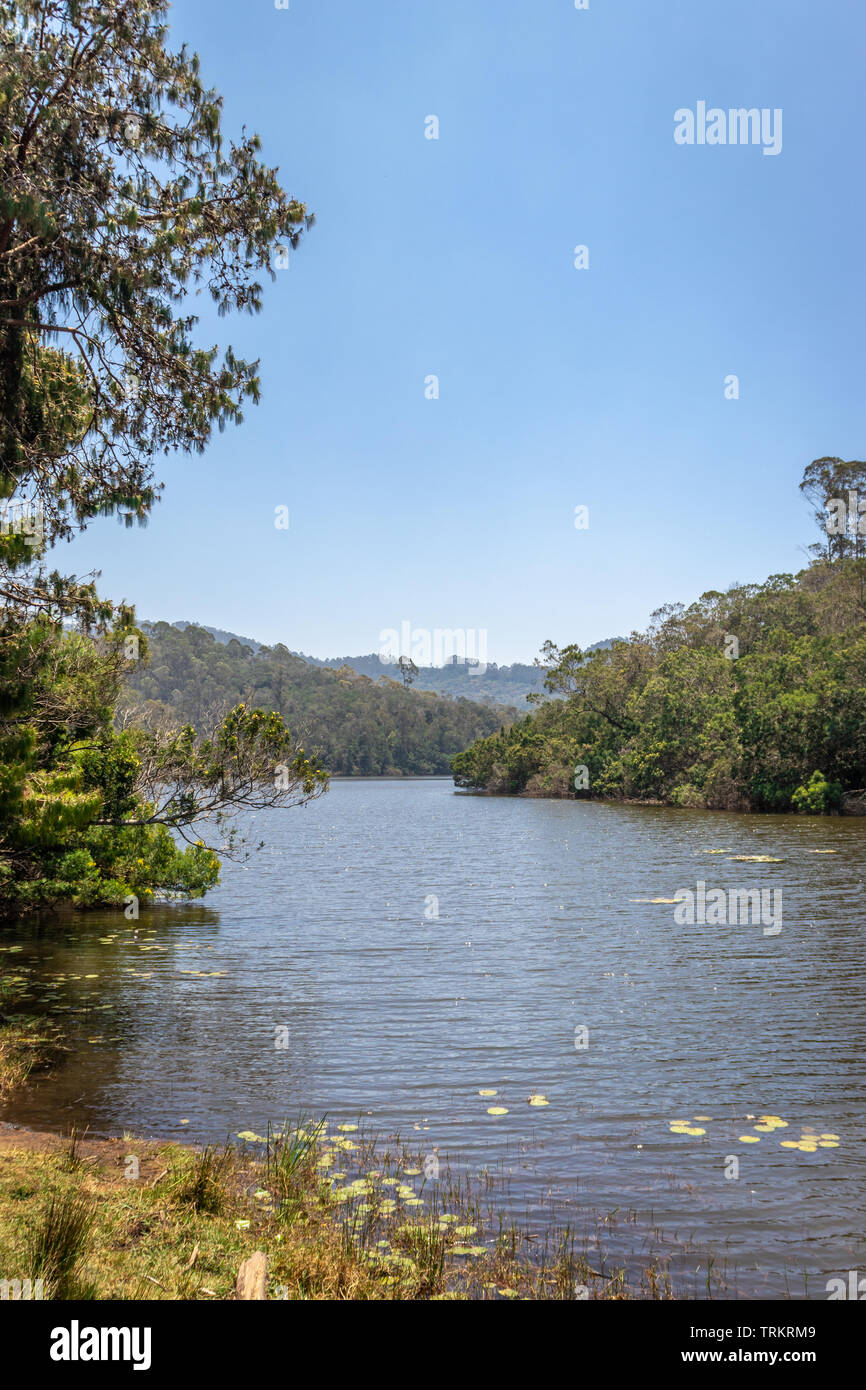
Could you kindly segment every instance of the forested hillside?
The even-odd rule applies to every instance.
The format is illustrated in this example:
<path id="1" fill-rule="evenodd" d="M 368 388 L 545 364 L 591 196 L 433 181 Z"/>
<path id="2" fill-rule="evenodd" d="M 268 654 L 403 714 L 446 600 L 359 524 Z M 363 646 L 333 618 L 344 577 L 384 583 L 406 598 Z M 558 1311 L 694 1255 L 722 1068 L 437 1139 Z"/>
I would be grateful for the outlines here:
<path id="1" fill-rule="evenodd" d="M 547 690 L 557 697 L 510 728 L 478 742 L 454 759 L 453 772 L 458 785 L 495 791 L 557 796 L 576 795 L 653 800 L 686 806 L 765 811 L 857 809 L 866 781 L 866 559 L 856 496 L 866 496 L 866 465 L 825 458 L 809 466 L 802 488 L 814 503 L 824 533 L 810 566 L 798 574 L 773 575 L 763 584 L 736 585 L 725 592 L 709 591 L 689 607 L 674 603 L 654 614 L 650 629 L 594 654 L 546 643 Z M 849 510 L 854 497 L 854 510 L 839 529 L 840 498 Z"/>
<path id="2" fill-rule="evenodd" d="M 460 659 L 438 666 L 414 666 L 410 684 L 417 690 L 426 690 L 473 701 L 524 710 L 531 696 L 544 692 L 544 669 L 537 664 L 519 663 L 499 666 L 494 662 L 479 663 Z M 384 664 L 377 653 L 336 658 L 322 658 L 292 650 L 292 655 L 300 657 L 307 664 L 336 670 L 345 666 L 376 681 L 383 675 L 396 679 L 401 678 L 396 663 Z M 211 634 L 217 642 L 228 645 L 234 640 L 256 652 L 267 649 L 257 640 L 204 624 L 196 624 L 185 620 L 173 622 L 172 626 L 182 630 L 196 626 Z M 618 638 L 612 638 L 594 644 L 586 649 L 590 652 L 609 648 Z"/>
<path id="3" fill-rule="evenodd" d="M 183 630 L 167 623 L 144 624 L 151 659 L 134 670 L 128 682 L 129 706 L 123 718 L 136 725 L 187 724 L 205 728 L 236 704 L 278 712 L 310 754 L 316 753 L 328 772 L 347 775 L 448 774 L 452 755 L 474 739 L 484 736 L 515 718 L 517 711 L 411 689 L 383 674 L 376 680 L 345 667 L 336 670 L 310 664 L 281 645 L 254 651 L 235 640 L 222 644 L 207 630 L 190 625 Z"/>
<path id="4" fill-rule="evenodd" d="M 524 663 L 499 666 L 491 661 L 482 665 L 461 659 L 441 666 L 415 666 L 411 684 L 415 690 L 426 690 L 478 702 L 525 709 L 529 694 L 542 692 L 544 672 L 537 665 Z M 323 658 L 293 650 L 292 655 L 300 657 L 306 664 L 336 670 L 344 666 L 377 680 L 384 675 L 394 679 L 401 679 L 395 663 L 383 664 L 377 652 L 336 658 Z M 263 644 L 257 640 L 204 624 L 178 621 L 172 625 L 182 630 L 196 626 L 211 634 L 217 642 L 228 645 L 233 639 L 248 647 L 255 653 L 263 649 Z"/>

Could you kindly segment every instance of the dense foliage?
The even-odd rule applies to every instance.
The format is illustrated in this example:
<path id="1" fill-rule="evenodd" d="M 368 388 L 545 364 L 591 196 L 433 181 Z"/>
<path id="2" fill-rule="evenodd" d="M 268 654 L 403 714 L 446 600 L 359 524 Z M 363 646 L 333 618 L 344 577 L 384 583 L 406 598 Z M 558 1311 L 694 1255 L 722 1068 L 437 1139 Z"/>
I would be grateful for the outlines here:
<path id="1" fill-rule="evenodd" d="M 402 683 L 382 674 L 376 680 L 345 667 L 336 670 L 309 664 L 280 645 L 253 651 L 236 640 L 223 645 L 204 629 L 188 625 L 183 631 L 164 622 L 147 626 L 150 661 L 133 669 L 129 678 L 130 699 L 124 711 L 124 722 L 157 728 L 177 723 L 208 724 L 240 700 L 251 708 L 272 710 L 283 717 L 329 772 L 343 775 L 448 774 L 452 756 L 471 739 L 488 734 L 515 716 L 514 711 L 402 687 Z"/>
<path id="2" fill-rule="evenodd" d="M 216 882 L 220 861 L 200 836 L 202 822 L 225 836 L 225 820 L 240 807 L 299 803 L 317 794 L 326 782 L 323 771 L 299 749 L 278 716 L 237 707 L 207 739 L 197 738 L 191 727 L 168 731 L 116 730 L 115 715 L 129 662 L 123 653 L 132 635 L 140 651 L 143 638 L 119 627 L 98 642 L 40 619 L 22 629 L 9 631 L 0 646 L 0 912 L 9 913 L 66 900 L 80 906 L 126 902 L 131 912 L 155 896 L 197 897 Z"/>
<path id="3" fill-rule="evenodd" d="M 126 671 L 147 653 L 132 612 L 100 597 L 91 580 L 45 571 L 46 552 L 101 513 L 144 522 L 159 492 L 152 461 L 159 452 L 203 450 L 215 425 L 240 421 L 243 402 L 258 398 L 257 365 L 201 340 L 193 297 L 204 291 L 221 314 L 260 308 L 259 272 L 270 273 L 281 243 L 295 243 L 310 219 L 303 205 L 285 195 L 273 170 L 259 162 L 256 136 L 223 143 L 220 98 L 201 84 L 197 57 L 167 48 L 166 4 L 153 0 L 0 0 L 0 914 L 68 900 L 80 905 L 202 893 L 216 881 L 218 860 L 207 835 L 232 852 L 224 821 L 240 808 L 300 804 L 324 789 L 327 776 L 290 735 L 279 715 L 237 706 L 215 727 L 147 730 L 118 727 L 117 709 Z"/>
<path id="4" fill-rule="evenodd" d="M 767 811 L 829 812 L 866 789 L 866 561 L 850 555 L 830 562 L 823 556 L 798 575 L 775 575 L 760 585 L 737 585 L 724 592 L 707 592 L 692 606 L 672 605 L 655 614 L 651 628 L 594 655 L 546 644 L 547 691 L 564 698 L 547 703 L 515 725 L 469 747 L 452 761 L 458 786 L 540 795 L 624 798 L 698 807 Z"/>

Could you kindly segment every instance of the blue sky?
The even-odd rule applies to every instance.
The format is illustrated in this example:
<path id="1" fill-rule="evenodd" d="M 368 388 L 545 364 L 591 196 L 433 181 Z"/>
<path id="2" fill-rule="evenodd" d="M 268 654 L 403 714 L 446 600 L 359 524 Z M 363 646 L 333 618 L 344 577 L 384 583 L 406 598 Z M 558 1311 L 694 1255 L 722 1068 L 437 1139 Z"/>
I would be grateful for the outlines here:
<path id="1" fill-rule="evenodd" d="M 140 618 L 194 619 L 326 657 L 373 651 L 384 628 L 484 630 L 490 661 L 531 660 L 545 638 L 584 644 L 643 625 L 659 604 L 803 566 L 812 526 L 797 487 L 804 465 L 821 454 L 864 457 L 864 9 L 853 0 L 591 0 L 588 12 L 564 0 L 299 0 L 286 12 L 267 0 L 180 0 L 172 12 L 172 36 L 200 52 L 204 78 L 225 96 L 225 130 L 256 129 L 287 190 L 306 201 L 318 222 L 267 293 L 257 319 L 203 320 L 201 338 L 262 359 L 263 403 L 199 457 L 168 459 L 160 472 L 168 487 L 147 529 L 128 531 L 105 519 L 53 558 L 66 570 L 102 569 L 101 591 L 136 603 Z M 673 113 L 703 99 L 711 106 L 782 109 L 784 146 L 776 158 L 753 146 L 677 146 Z M 589 269 L 574 269 L 574 246 L 589 247 Z M 439 376 L 440 399 L 425 399 L 425 378 Z M 724 398 L 728 375 L 739 377 L 739 400 Z M 278 505 L 290 510 L 289 530 L 273 526 Z M 427 116 L 439 117 L 439 140 L 425 139 Z M 573 526 L 578 505 L 589 507 L 589 529 Z"/>

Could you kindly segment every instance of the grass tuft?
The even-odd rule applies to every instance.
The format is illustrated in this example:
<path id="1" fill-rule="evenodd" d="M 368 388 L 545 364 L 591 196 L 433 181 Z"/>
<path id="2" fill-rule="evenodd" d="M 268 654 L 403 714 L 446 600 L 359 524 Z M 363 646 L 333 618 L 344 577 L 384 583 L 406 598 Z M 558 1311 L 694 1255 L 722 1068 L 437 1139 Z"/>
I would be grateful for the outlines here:
<path id="1" fill-rule="evenodd" d="M 194 1212 L 216 1215 L 224 1209 L 227 1199 L 227 1185 L 233 1164 L 234 1152 L 227 1142 L 222 1149 L 210 1145 L 186 1158 L 169 1184 L 174 1201 L 180 1205 L 190 1207 Z"/>
<path id="2" fill-rule="evenodd" d="M 95 1219 L 95 1205 L 87 1196 L 71 1188 L 49 1198 L 41 1219 L 37 1224 L 30 1239 L 29 1258 L 29 1273 L 32 1280 L 43 1279 L 47 1297 L 58 1299 L 83 1298 L 91 1291 L 83 1285 L 78 1276 L 78 1267 L 84 1253 Z"/>

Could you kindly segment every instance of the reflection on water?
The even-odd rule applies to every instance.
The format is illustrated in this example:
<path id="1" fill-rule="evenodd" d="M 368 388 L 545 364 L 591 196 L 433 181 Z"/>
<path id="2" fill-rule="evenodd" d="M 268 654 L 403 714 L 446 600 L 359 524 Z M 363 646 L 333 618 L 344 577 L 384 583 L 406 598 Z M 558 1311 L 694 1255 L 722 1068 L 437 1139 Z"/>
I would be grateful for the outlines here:
<path id="1" fill-rule="evenodd" d="M 0 972 L 28 980 L 33 1006 L 61 1017 L 74 1046 L 67 1064 L 7 1107 L 2 1116 L 24 1124 L 216 1139 L 302 1113 L 365 1121 L 370 1127 L 511 1175 L 511 1201 L 534 1222 L 546 1221 L 551 1205 L 581 1233 L 596 1210 L 612 1212 L 605 1244 L 610 1259 L 629 1265 L 652 1252 L 677 1252 L 701 1293 L 708 1248 L 738 1293 L 824 1297 L 827 1278 L 866 1265 L 863 1181 L 863 855 L 866 820 L 772 817 L 463 796 L 444 781 L 336 781 L 327 797 L 301 811 L 261 814 L 249 826 L 268 848 L 243 867 L 226 865 L 222 887 L 202 905 L 155 909 L 128 923 L 121 910 L 26 926 L 0 936 Z M 766 935 L 760 923 L 676 925 L 672 903 L 658 902 L 702 881 L 710 888 L 782 889 L 782 931 Z M 764 1114 L 787 1122 L 756 1130 Z M 546 1108 L 526 1103 L 534 1092 L 548 1097 Z M 733 856 L 761 856 L 782 862 L 740 862 Z"/>

